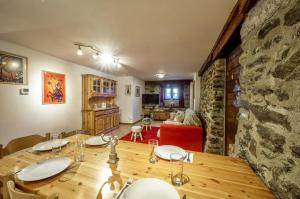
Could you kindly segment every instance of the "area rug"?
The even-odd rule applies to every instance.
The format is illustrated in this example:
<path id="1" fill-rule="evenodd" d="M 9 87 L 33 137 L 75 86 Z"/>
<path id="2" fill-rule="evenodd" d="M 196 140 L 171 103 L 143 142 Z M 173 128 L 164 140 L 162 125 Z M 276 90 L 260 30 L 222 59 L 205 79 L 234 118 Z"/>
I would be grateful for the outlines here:
<path id="1" fill-rule="evenodd" d="M 152 127 L 152 130 L 148 129 L 148 131 L 146 131 L 146 128 L 143 128 L 142 133 L 143 140 L 141 141 L 139 137 L 136 140 L 137 143 L 143 143 L 148 144 L 148 140 L 151 139 L 155 139 L 159 140 L 158 136 L 157 138 L 157 133 L 159 129 L 159 127 Z M 132 141 L 133 143 L 133 140 L 131 140 L 131 130 L 130 132 L 121 138 L 121 140 L 128 141 Z"/>

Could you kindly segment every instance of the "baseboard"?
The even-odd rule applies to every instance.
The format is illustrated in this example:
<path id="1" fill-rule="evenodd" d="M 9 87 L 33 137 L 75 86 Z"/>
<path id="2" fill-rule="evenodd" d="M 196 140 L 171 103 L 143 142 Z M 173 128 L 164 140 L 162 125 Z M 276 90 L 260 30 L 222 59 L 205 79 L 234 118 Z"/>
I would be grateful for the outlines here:
<path id="1" fill-rule="evenodd" d="M 142 119 L 140 119 L 132 123 L 123 123 L 123 122 L 119 124 L 129 125 L 133 125 L 138 123 L 142 121 Z"/>

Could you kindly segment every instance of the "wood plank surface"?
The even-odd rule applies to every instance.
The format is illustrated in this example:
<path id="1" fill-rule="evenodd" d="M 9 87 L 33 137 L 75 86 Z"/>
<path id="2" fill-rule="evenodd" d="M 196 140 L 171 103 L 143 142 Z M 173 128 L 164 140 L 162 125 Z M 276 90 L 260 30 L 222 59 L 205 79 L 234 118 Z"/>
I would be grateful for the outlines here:
<path id="1" fill-rule="evenodd" d="M 152 164 L 148 163 L 148 146 L 144 144 L 123 141 L 119 141 L 117 150 L 120 160 L 117 165 L 110 165 L 106 163 L 108 159 L 109 147 L 85 147 L 84 151 L 85 157 L 84 161 L 80 163 L 74 163 L 64 172 L 48 179 L 29 183 L 17 182 L 22 186 L 44 195 L 49 195 L 56 192 L 59 193 L 59 198 L 68 199 L 84 198 L 110 199 L 114 197 L 130 176 L 135 180 L 150 177 L 158 178 L 170 183 L 170 163 L 165 160 L 159 159 L 156 164 Z M 174 187 L 182 197 L 185 193 L 188 199 L 195 199 L 206 198 L 210 199 L 223 198 L 275 198 L 246 163 L 239 159 L 228 157 L 209 154 L 205 153 L 194 152 L 194 160 L 192 164 L 184 163 L 184 175 L 190 180 L 181 187 Z M 30 148 L 5 157 L 0 160 L 0 176 L 6 176 L 37 161 L 53 156 L 51 152 L 33 153 Z M 62 151 L 60 155 L 73 159 L 73 153 L 75 136 L 67 138 L 70 142 Z M 88 135 L 82 135 L 88 138 Z"/>

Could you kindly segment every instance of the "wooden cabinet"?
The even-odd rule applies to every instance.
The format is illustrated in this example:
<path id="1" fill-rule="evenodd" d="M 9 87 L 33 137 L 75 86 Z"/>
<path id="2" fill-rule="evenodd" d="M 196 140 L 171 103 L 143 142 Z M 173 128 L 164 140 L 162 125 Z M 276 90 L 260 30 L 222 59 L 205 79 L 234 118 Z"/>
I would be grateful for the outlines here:
<path id="1" fill-rule="evenodd" d="M 164 121 L 169 119 L 170 117 L 170 112 L 168 111 L 154 111 L 153 114 L 154 120 Z"/>
<path id="2" fill-rule="evenodd" d="M 115 103 L 116 92 L 117 82 L 112 80 L 93 75 L 87 74 L 82 76 L 82 101 L 83 129 L 89 132 L 93 135 L 104 133 L 111 131 L 119 127 L 119 109 Z M 97 108 L 103 106 L 101 105 L 105 105 L 109 108 Z"/>

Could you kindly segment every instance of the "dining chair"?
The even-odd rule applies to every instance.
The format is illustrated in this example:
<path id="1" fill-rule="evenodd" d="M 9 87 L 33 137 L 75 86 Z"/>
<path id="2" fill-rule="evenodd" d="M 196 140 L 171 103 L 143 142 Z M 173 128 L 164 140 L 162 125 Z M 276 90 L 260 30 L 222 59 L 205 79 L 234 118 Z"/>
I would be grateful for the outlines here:
<path id="1" fill-rule="evenodd" d="M 66 132 L 62 132 L 61 134 L 63 139 L 64 138 L 69 137 L 75 135 L 76 133 L 76 129 L 75 131 Z"/>
<path id="2" fill-rule="evenodd" d="M 26 190 L 26 192 L 22 191 L 18 186 L 17 188 L 16 184 L 12 181 L 11 180 L 7 182 L 7 186 L 10 198 L 11 199 L 57 199 L 59 194 L 55 193 L 49 196 L 46 196 L 40 195 L 33 191 Z"/>
<path id="3" fill-rule="evenodd" d="M 3 156 L 3 146 L 4 145 L 0 144 L 0 160 Z"/>
<path id="4" fill-rule="evenodd" d="M 50 137 L 50 134 L 47 133 L 45 137 L 44 137 L 40 135 L 31 135 L 23 137 L 21 137 L 11 140 L 6 146 L 6 147 L 1 150 L 2 156 L 8 155 L 24 149 L 31 147 L 40 142 L 48 140 L 48 137 Z"/>

